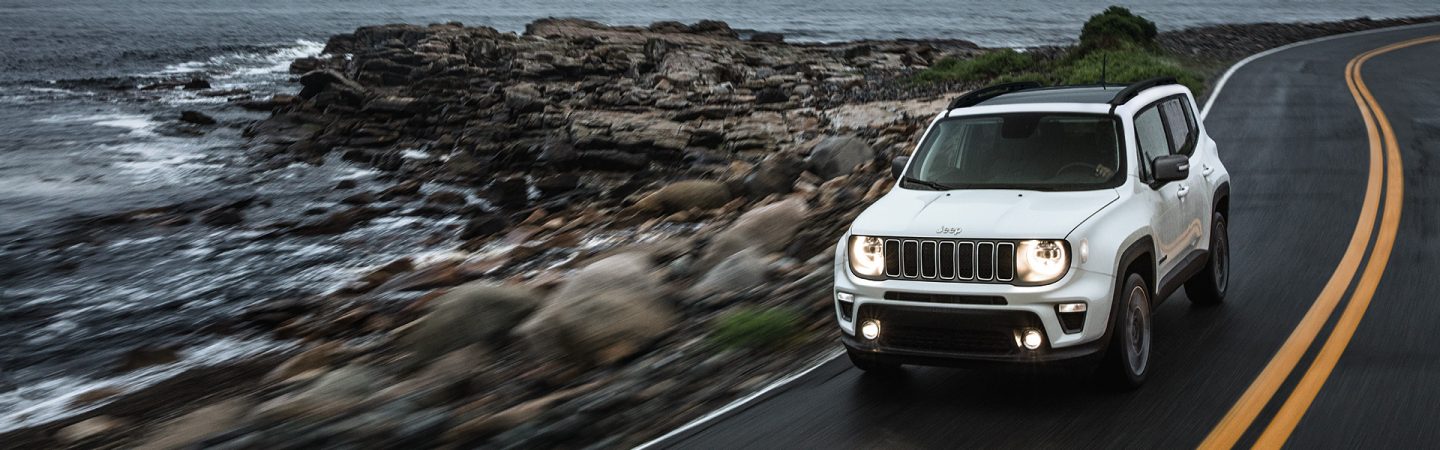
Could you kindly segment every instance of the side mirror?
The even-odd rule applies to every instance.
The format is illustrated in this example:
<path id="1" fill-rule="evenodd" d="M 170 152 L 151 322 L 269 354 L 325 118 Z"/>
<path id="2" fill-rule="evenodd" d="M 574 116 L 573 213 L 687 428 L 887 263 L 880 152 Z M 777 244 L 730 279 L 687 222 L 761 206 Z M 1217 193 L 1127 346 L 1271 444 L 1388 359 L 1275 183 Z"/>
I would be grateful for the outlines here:
<path id="1" fill-rule="evenodd" d="M 892 159 L 892 177 L 899 179 L 910 159 L 910 156 L 897 156 Z"/>
<path id="2" fill-rule="evenodd" d="M 1186 155 L 1168 155 L 1155 158 L 1152 163 L 1154 177 L 1156 184 L 1162 184 L 1174 181 L 1188 179 L 1190 164 Z"/>

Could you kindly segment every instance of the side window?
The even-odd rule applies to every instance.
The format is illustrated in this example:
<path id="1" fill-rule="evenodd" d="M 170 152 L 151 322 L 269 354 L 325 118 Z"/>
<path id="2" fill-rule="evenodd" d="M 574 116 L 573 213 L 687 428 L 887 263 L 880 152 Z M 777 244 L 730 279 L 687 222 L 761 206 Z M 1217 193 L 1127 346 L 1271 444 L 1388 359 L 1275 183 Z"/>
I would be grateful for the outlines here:
<path id="1" fill-rule="evenodd" d="M 1160 108 L 1156 106 L 1151 106 L 1136 115 L 1134 119 L 1136 138 L 1142 158 L 1141 171 L 1148 171 L 1149 163 L 1159 157 L 1169 155 L 1171 151 L 1169 139 L 1161 115 Z"/>
<path id="2" fill-rule="evenodd" d="M 1178 98 L 1164 101 L 1161 105 L 1170 134 L 1172 148 L 1176 149 L 1176 153 L 1188 156 L 1192 154 L 1195 146 L 1194 141 L 1196 133 L 1196 128 L 1188 107 Z"/>

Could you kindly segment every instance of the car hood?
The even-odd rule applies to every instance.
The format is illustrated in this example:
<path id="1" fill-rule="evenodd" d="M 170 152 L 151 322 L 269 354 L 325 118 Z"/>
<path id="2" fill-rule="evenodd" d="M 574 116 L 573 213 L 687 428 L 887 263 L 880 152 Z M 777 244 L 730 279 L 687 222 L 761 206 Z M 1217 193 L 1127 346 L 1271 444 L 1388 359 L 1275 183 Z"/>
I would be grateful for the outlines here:
<path id="1" fill-rule="evenodd" d="M 957 190 L 944 192 L 911 190 L 896 188 L 880 199 L 857 218 L 851 229 L 854 234 L 883 236 L 994 239 L 1061 239 L 1096 212 L 1118 199 L 1119 195 L 1114 189 L 1066 192 L 1046 192 L 1023 190 Z"/>

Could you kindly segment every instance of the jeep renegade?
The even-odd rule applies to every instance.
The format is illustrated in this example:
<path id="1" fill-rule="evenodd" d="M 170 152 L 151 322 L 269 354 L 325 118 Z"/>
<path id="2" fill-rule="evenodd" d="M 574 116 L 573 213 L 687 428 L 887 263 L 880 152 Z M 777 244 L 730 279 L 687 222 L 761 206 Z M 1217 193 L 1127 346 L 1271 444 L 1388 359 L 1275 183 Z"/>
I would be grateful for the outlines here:
<path id="1" fill-rule="evenodd" d="M 1096 361 L 1105 377 L 1124 387 L 1136 387 L 1145 380 L 1150 364 L 1153 308 L 1182 286 L 1191 302 L 1214 305 L 1225 297 L 1228 279 L 1228 174 L 1199 119 L 1191 91 L 1167 77 L 1124 86 L 1108 85 L 1044 87 L 1034 83 L 1009 83 L 977 90 L 957 98 L 931 122 L 911 156 L 894 159 L 895 187 L 860 215 L 836 246 L 834 303 L 843 343 L 854 366 L 867 371 L 891 371 L 903 364 L 946 365 Z"/>

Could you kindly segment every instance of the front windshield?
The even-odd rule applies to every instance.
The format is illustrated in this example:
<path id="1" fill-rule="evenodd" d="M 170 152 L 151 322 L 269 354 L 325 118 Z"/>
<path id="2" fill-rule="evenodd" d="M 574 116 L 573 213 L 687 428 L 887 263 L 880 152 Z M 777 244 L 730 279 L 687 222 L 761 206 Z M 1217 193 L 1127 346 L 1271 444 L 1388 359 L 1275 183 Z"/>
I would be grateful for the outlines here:
<path id="1" fill-rule="evenodd" d="M 902 184 L 906 188 L 935 190 L 972 189 L 1088 190 L 1117 186 L 1124 176 L 1120 174 L 1121 151 L 1117 141 L 1119 125 L 1112 116 L 1095 114 L 1059 113 L 1011 113 L 944 119 L 935 125 L 917 152 Z"/>

